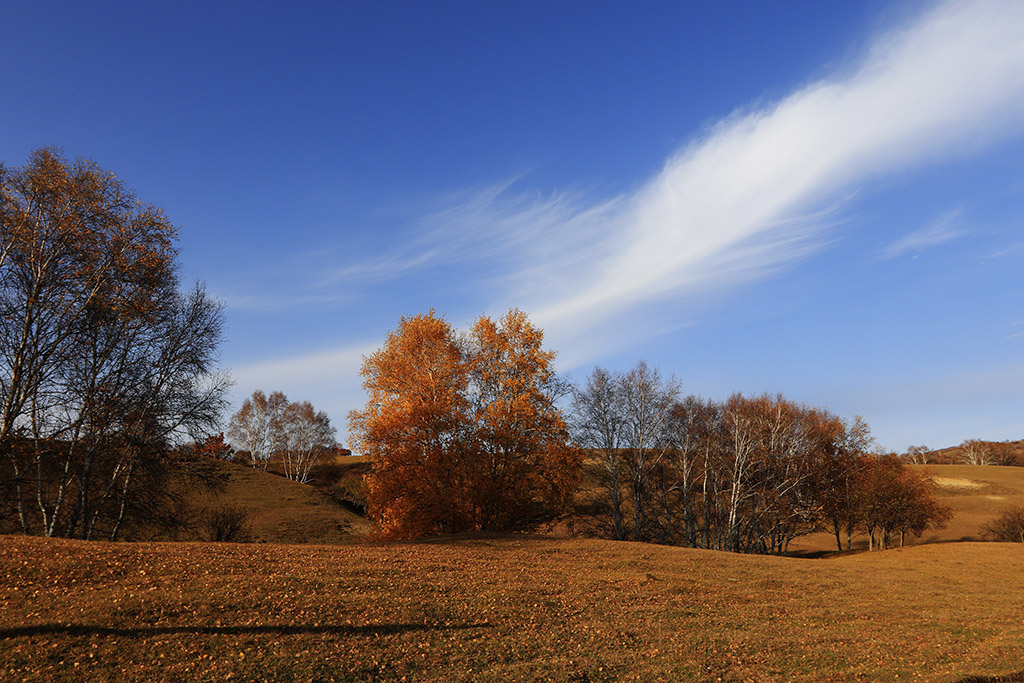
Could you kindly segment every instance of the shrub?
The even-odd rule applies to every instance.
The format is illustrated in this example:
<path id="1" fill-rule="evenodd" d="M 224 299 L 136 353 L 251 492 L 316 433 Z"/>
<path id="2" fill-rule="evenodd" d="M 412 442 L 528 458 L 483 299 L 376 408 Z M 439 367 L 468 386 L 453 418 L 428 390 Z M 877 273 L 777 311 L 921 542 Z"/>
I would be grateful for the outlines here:
<path id="1" fill-rule="evenodd" d="M 223 505 L 216 508 L 206 508 L 200 516 L 200 534 L 203 540 L 214 542 L 232 542 L 245 543 L 253 541 L 253 533 L 250 525 L 248 512 L 241 508 L 229 505 Z"/>
<path id="2" fill-rule="evenodd" d="M 999 517 L 987 524 L 983 529 L 984 534 L 996 541 L 1024 543 L 1024 504 L 1004 510 Z"/>

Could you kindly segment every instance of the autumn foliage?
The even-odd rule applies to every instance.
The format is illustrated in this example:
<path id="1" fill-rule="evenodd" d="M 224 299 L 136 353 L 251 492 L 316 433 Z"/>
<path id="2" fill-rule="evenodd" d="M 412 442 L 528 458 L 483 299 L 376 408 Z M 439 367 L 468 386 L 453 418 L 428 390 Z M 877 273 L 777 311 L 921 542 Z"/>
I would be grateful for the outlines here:
<path id="1" fill-rule="evenodd" d="M 906 467 L 893 454 L 877 458 L 864 458 L 859 463 L 856 492 L 857 500 L 856 513 L 859 517 L 861 527 L 868 535 L 870 549 L 891 547 L 898 540 L 899 546 L 903 547 L 906 535 L 919 536 L 926 528 L 944 525 L 951 517 L 951 509 L 935 500 L 933 493 L 934 485 L 927 476 Z"/>
<path id="2" fill-rule="evenodd" d="M 542 349 L 543 334 L 521 311 L 512 310 L 497 322 L 482 316 L 465 335 L 459 336 L 443 318 L 431 313 L 403 318 L 380 350 L 366 358 L 361 372 L 369 397 L 365 409 L 349 414 L 354 447 L 370 456 L 373 470 L 367 479 L 368 512 L 386 536 L 400 538 L 478 530 L 526 530 L 554 517 L 564 508 L 578 483 L 580 453 L 568 443 L 568 429 L 555 403 L 561 387 L 551 367 L 555 353 Z"/>

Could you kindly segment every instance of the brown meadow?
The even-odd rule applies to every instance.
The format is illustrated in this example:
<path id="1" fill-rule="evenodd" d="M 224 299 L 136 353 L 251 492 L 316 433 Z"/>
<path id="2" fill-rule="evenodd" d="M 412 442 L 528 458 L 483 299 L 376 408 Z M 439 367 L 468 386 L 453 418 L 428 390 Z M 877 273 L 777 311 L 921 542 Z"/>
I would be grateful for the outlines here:
<path id="1" fill-rule="evenodd" d="M 1002 676 L 1024 669 L 1024 556 L 1019 545 L 986 543 L 951 543 L 814 560 L 742 555 L 630 543 L 514 536 L 376 545 L 321 546 L 172 543 L 115 544 L 22 537 L 0 538 L 0 671 L 7 680 L 530 681 L 896 680 L 954 681 L 973 676 Z"/>

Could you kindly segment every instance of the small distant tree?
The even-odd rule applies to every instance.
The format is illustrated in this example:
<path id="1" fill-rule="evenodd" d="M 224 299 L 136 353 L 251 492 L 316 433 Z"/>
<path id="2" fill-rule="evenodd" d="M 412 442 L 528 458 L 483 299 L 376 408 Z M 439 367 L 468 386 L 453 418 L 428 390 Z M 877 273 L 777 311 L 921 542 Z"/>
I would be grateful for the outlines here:
<path id="1" fill-rule="evenodd" d="M 284 411 L 288 403 L 287 397 L 280 391 L 273 392 L 268 396 L 261 390 L 257 390 L 244 401 L 241 408 L 230 418 L 227 434 L 235 447 L 249 453 L 250 465 L 255 469 L 267 470 L 272 455 L 284 446 Z"/>
<path id="2" fill-rule="evenodd" d="M 209 436 L 201 443 L 197 444 L 197 451 L 200 455 L 218 460 L 232 460 L 235 454 L 235 450 L 225 442 L 224 432 L 218 434 Z"/>
<path id="3" fill-rule="evenodd" d="M 214 542 L 224 542 L 247 543 L 253 541 L 253 533 L 248 512 L 244 509 L 236 506 L 223 505 L 218 507 L 210 507 L 203 510 L 200 515 L 199 524 L 199 530 L 202 540 Z"/>
<path id="4" fill-rule="evenodd" d="M 996 518 L 983 527 L 983 533 L 995 541 L 1024 543 L 1024 505 L 1007 508 Z"/>
<path id="5" fill-rule="evenodd" d="M 960 455 L 961 459 L 964 464 L 979 465 L 989 465 L 993 464 L 993 455 L 992 450 L 989 444 L 977 439 L 971 439 L 963 442 L 960 446 Z"/>
<path id="6" fill-rule="evenodd" d="M 300 403 L 291 403 L 287 405 L 282 414 L 283 444 L 282 457 L 285 477 L 301 483 L 308 483 L 313 468 L 323 456 L 334 452 L 336 431 L 325 412 L 316 410 L 308 400 Z"/>
<path id="7" fill-rule="evenodd" d="M 926 445 L 921 445 L 917 446 L 910 446 L 907 451 L 904 457 L 907 461 L 913 464 L 923 465 L 931 462 L 931 451 Z"/>

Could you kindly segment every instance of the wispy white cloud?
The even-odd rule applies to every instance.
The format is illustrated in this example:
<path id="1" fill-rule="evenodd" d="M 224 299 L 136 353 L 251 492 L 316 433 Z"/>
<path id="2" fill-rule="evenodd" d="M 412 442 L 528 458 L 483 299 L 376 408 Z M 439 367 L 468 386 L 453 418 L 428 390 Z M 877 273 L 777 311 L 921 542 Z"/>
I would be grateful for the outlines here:
<path id="1" fill-rule="evenodd" d="M 561 192 L 544 195 L 516 190 L 516 185 L 523 177 L 515 176 L 483 187 L 451 193 L 432 199 L 430 207 L 411 220 L 412 229 L 381 252 L 362 258 L 358 263 L 331 269 L 322 274 L 323 282 L 334 284 L 369 275 L 379 280 L 398 280 L 414 271 L 443 267 L 469 266 L 478 272 L 489 269 L 495 276 L 515 274 L 524 278 L 531 264 L 555 254 L 561 259 L 584 262 L 591 260 L 593 246 L 602 242 L 609 235 L 594 233 L 600 226 L 611 227 L 604 218 L 615 211 L 624 198 L 614 197 L 596 200 L 582 192 Z"/>
<path id="2" fill-rule="evenodd" d="M 996 2 L 944 2 L 906 26 L 878 38 L 859 62 L 850 66 L 841 76 L 812 83 L 771 106 L 731 117 L 669 159 L 662 170 L 630 196 L 620 199 L 621 212 L 600 217 L 615 224 L 596 231 L 603 239 L 603 257 L 580 268 L 560 268 L 564 255 L 552 254 L 543 265 L 546 271 L 563 274 L 562 282 L 544 282 L 543 293 L 533 292 L 535 317 L 549 327 L 586 332 L 625 310 L 644 305 L 669 293 L 679 295 L 695 288 L 732 284 L 760 276 L 768 270 L 801 257 L 815 247 L 818 223 L 809 212 L 868 178 L 932 161 L 1018 131 L 1020 117 L 1024 112 L 1024 3 Z M 954 236 L 951 216 L 925 236 L 918 236 L 917 245 Z"/>
<path id="3" fill-rule="evenodd" d="M 331 381 L 337 377 L 350 378 L 357 375 L 363 356 L 374 352 L 379 344 L 359 344 L 281 359 L 251 364 L 234 370 L 232 374 L 235 378 L 238 387 L 250 391 L 260 388 L 264 385 L 277 387 L 292 382 Z"/>
<path id="4" fill-rule="evenodd" d="M 486 280 L 496 282 L 494 307 L 523 307 L 563 348 L 594 337 L 595 330 L 618 327 L 622 317 L 661 301 L 751 281 L 810 254 L 827 240 L 824 229 L 836 222 L 834 207 L 862 181 L 967 151 L 1019 131 L 1024 109 L 1024 3 L 999 0 L 943 2 L 902 26 L 878 37 L 857 61 L 846 65 L 836 76 L 811 83 L 779 101 L 729 117 L 671 157 L 657 174 L 631 191 L 605 198 L 580 193 L 536 197 L 516 192 L 512 182 L 500 183 L 462 198 L 424 218 L 418 237 L 401 251 L 382 255 L 382 263 L 423 255 L 417 266 L 441 262 L 485 266 Z M 885 259 L 953 240 L 965 233 L 956 212 L 950 212 L 924 228 L 884 248 Z"/>
<path id="5" fill-rule="evenodd" d="M 1016 255 L 1023 251 L 1024 251 L 1024 242 L 1018 242 L 1007 246 L 994 252 L 990 256 L 990 258 L 995 259 Z"/>
<path id="6" fill-rule="evenodd" d="M 966 230 L 959 210 L 952 210 L 940 216 L 922 228 L 911 233 L 887 246 L 878 257 L 882 260 L 891 260 L 909 253 L 913 254 L 952 241 L 968 234 Z"/>
<path id="7" fill-rule="evenodd" d="M 329 293 L 289 292 L 276 289 L 271 292 L 252 294 L 242 294 L 229 290 L 216 290 L 212 292 L 215 298 L 222 302 L 232 310 L 266 313 L 302 307 L 321 307 L 333 305 L 351 299 L 351 293 Z"/>

